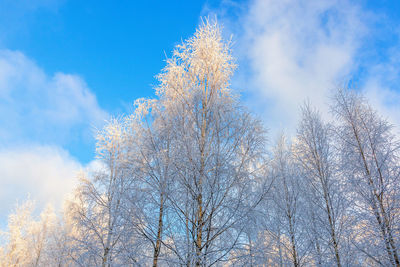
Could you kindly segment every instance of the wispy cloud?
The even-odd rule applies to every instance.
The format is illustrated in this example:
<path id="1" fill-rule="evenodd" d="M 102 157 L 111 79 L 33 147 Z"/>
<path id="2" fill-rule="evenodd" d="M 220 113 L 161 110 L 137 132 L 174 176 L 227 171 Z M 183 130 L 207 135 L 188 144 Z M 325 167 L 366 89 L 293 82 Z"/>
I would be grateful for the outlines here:
<path id="1" fill-rule="evenodd" d="M 29 197 L 37 202 L 38 206 L 42 208 L 48 203 L 50 203 L 57 208 L 61 208 L 64 197 L 71 192 L 76 182 L 77 173 L 82 167 L 78 161 L 70 156 L 68 152 L 60 148 L 49 146 L 26 146 L 22 147 L 16 147 L 4 150 L 0 150 L 0 207 L 0 227 L 2 222 L 5 223 L 7 214 L 11 212 L 16 200 L 22 201 Z"/>
<path id="2" fill-rule="evenodd" d="M 400 134 L 400 88 L 399 84 L 400 78 L 400 35 L 398 32 L 396 36 L 397 41 L 385 51 L 386 55 L 385 56 L 386 60 L 373 65 L 369 68 L 362 88 L 370 103 L 384 115 L 390 122 L 396 126 L 396 131 Z"/>
<path id="3" fill-rule="evenodd" d="M 31 60 L 20 52 L 5 50 L 0 50 L 0 120 L 2 124 L 0 128 L 0 146 L 6 146 L 11 143 L 32 142 L 51 143 L 63 145 L 72 138 L 92 138 L 91 126 L 100 124 L 108 115 L 98 104 L 95 96 L 79 76 L 69 74 L 59 73 L 49 76 Z"/>
<path id="4" fill-rule="evenodd" d="M 17 198 L 23 201 L 29 194 L 32 199 L 37 201 L 40 208 L 50 201 L 55 207 L 60 207 L 66 193 L 71 192 L 76 180 L 77 173 L 82 167 L 82 163 L 71 155 L 67 148 L 71 140 L 79 145 L 88 149 L 93 146 L 93 127 L 101 125 L 108 115 L 99 105 L 94 94 L 79 76 L 62 73 L 48 75 L 34 62 L 19 51 L 0 50 L 0 196 L 0 214 L 9 214 Z M 0 222 L 6 222 L 4 216 Z"/>
<path id="5" fill-rule="evenodd" d="M 284 129 L 293 132 L 298 120 L 298 108 L 304 100 L 309 100 L 321 110 L 323 114 L 328 114 L 328 97 L 335 86 L 350 79 L 363 79 L 358 82 L 358 87 L 372 97 L 371 102 L 376 108 L 385 110 L 388 117 L 393 121 L 398 121 L 396 107 L 388 102 L 386 96 L 397 100 L 400 96 L 399 91 L 389 87 L 388 76 L 399 78 L 398 63 L 391 59 L 399 50 L 395 44 L 391 49 L 396 53 L 390 53 L 389 59 L 385 59 L 385 53 L 381 54 L 380 62 L 367 59 L 375 53 L 376 47 L 367 42 L 375 42 L 376 35 L 383 34 L 375 29 L 375 22 L 384 23 L 381 16 L 362 6 L 361 3 L 345 1 L 307 1 L 256 0 L 243 3 L 240 7 L 226 0 L 219 10 L 212 10 L 211 13 L 216 13 L 222 21 L 226 30 L 233 34 L 236 41 L 234 48 L 242 66 L 239 70 L 237 87 L 245 87 L 249 104 L 262 113 L 267 125 L 273 132 Z M 229 13 L 225 9 L 233 9 L 237 12 Z"/>

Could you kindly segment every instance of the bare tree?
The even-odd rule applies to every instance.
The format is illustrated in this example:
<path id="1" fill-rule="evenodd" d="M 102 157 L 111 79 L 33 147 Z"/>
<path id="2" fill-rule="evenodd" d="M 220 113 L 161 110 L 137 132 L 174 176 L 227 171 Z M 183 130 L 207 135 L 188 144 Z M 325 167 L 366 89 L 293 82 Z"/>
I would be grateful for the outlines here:
<path id="1" fill-rule="evenodd" d="M 131 229 L 139 234 L 145 243 L 149 243 L 153 250 L 152 256 L 152 265 L 157 266 L 161 255 L 163 240 L 163 234 L 166 222 L 165 215 L 167 208 L 167 202 L 169 191 L 169 185 L 172 181 L 173 171 L 174 169 L 171 157 L 173 141 L 170 124 L 172 123 L 159 108 L 158 102 L 154 100 L 139 99 L 136 103 L 136 107 L 135 112 L 126 118 L 127 132 L 126 145 L 129 152 L 129 168 L 131 168 L 132 180 L 128 195 L 129 202 L 132 207 L 130 216 L 133 228 Z"/>
<path id="2" fill-rule="evenodd" d="M 332 108 L 337 117 L 341 122 L 336 132 L 341 141 L 340 149 L 342 160 L 342 167 L 345 172 L 353 205 L 352 210 L 356 220 L 354 230 L 357 236 L 354 241 L 354 245 L 376 264 L 387 266 L 400 266 L 398 246 L 399 202 L 399 144 L 392 132 L 392 127 L 387 121 L 383 119 L 371 108 L 363 97 L 346 87 L 337 91 Z M 386 252 L 386 256 L 380 252 Z"/>
<path id="3" fill-rule="evenodd" d="M 239 106 L 236 98 L 229 88 L 229 80 L 235 67 L 230 52 L 229 45 L 222 41 L 219 25 L 207 21 L 199 27 L 194 36 L 176 48 L 172 58 L 168 59 L 167 65 L 159 76 L 160 83 L 158 94 L 163 111 L 167 114 L 171 123 L 174 142 L 171 147 L 175 171 L 173 193 L 168 197 L 174 212 L 168 215 L 170 222 L 167 239 L 164 244 L 177 255 L 179 264 L 202 266 L 215 264 L 224 259 L 237 244 L 243 232 L 243 223 L 247 214 L 258 202 L 261 196 L 255 192 L 255 184 L 259 182 L 255 177 L 264 152 L 264 132 L 261 124 Z"/>
<path id="4" fill-rule="evenodd" d="M 126 222 L 123 215 L 126 208 L 123 206 L 127 203 L 123 199 L 125 192 L 129 187 L 125 165 L 126 161 L 125 148 L 123 140 L 124 136 L 124 129 L 122 125 L 118 120 L 114 119 L 101 131 L 97 134 L 97 154 L 102 166 L 98 170 L 94 170 L 91 178 L 87 178 L 82 174 L 80 184 L 75 193 L 75 199 L 69 203 L 68 209 L 69 221 L 73 227 L 72 235 L 76 242 L 75 253 L 72 253 L 75 263 L 82 265 L 111 266 L 113 262 L 118 263 L 118 256 L 121 252 L 121 239 L 130 233 L 124 231 Z"/>
<path id="5" fill-rule="evenodd" d="M 336 161 L 332 144 L 332 135 L 329 126 L 323 123 L 317 111 L 312 109 L 310 104 L 305 104 L 302 108 L 302 119 L 299 125 L 295 149 L 296 158 L 302 168 L 306 180 L 305 193 L 310 196 L 308 200 L 310 203 L 309 207 L 310 209 L 312 233 L 318 240 L 314 239 L 317 255 L 321 255 L 321 247 L 323 239 L 325 244 L 332 252 L 337 266 L 341 267 L 340 246 L 340 238 L 344 212 L 344 201 L 341 192 L 340 183 L 335 171 L 336 167 Z M 316 214 L 321 214 L 321 218 L 316 218 Z M 324 233 L 327 233 L 328 238 L 324 238 Z M 317 234 L 318 229 L 323 230 Z"/>
<path id="6" fill-rule="evenodd" d="M 15 212 L 9 216 L 8 231 L 4 233 L 6 242 L 4 247 L 0 247 L 0 266 L 45 266 L 53 263 L 52 254 L 52 244 L 50 238 L 56 229 L 55 225 L 57 219 L 53 209 L 51 206 L 47 206 L 38 219 L 33 215 L 35 206 L 33 201 L 29 200 L 21 205 L 17 205 Z"/>
<path id="7" fill-rule="evenodd" d="M 292 145 L 289 145 L 282 134 L 273 152 L 273 158 L 271 164 L 271 174 L 274 178 L 273 195 L 273 202 L 275 206 L 275 213 L 271 216 L 275 216 L 275 225 L 272 229 L 276 229 L 275 234 L 277 242 L 276 246 L 279 251 L 279 264 L 282 265 L 288 264 L 288 259 L 294 267 L 303 266 L 303 261 L 306 251 L 304 248 L 304 232 L 301 220 L 301 214 L 304 209 L 301 193 L 301 176 L 294 161 Z M 288 251 L 289 257 L 285 257 L 285 251 Z"/>

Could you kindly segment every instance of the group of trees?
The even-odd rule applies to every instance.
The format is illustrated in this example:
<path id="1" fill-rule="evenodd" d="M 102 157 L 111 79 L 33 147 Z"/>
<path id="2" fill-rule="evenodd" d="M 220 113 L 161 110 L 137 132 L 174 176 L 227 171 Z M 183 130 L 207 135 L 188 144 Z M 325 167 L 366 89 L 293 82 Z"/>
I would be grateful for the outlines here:
<path id="1" fill-rule="evenodd" d="M 229 43 L 222 41 L 219 25 L 205 21 L 190 39 L 177 46 L 160 75 L 155 99 L 138 99 L 133 113 L 111 120 L 97 135 L 97 157 L 102 166 L 94 171 L 80 174 L 80 182 L 72 198 L 67 201 L 62 216 L 57 216 L 49 207 L 37 220 L 32 217 L 32 202 L 19 206 L 9 220 L 9 231 L 5 233 L 5 241 L 0 253 L 0 266 L 339 266 L 400 266 L 399 256 L 400 146 L 391 125 L 373 110 L 362 96 L 353 90 L 343 88 L 337 91 L 331 101 L 331 109 L 336 119 L 331 123 L 325 122 L 316 109 L 306 102 L 301 109 L 302 115 L 295 137 L 289 138 L 282 135 L 271 150 L 266 144 L 266 132 L 261 122 L 240 105 L 238 96 L 230 89 L 229 82 L 235 68 Z"/>

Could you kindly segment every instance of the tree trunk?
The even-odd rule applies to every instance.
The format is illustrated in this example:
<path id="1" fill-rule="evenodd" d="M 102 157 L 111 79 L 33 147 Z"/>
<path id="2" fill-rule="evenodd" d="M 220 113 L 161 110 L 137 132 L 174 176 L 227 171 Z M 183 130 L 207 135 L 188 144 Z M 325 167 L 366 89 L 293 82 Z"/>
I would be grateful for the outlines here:
<path id="1" fill-rule="evenodd" d="M 163 224 L 163 218 L 164 200 L 164 195 L 165 194 L 161 193 L 160 198 L 160 202 L 159 217 L 157 234 L 156 245 L 154 249 L 153 262 L 153 267 L 157 267 L 158 261 L 158 257 L 160 253 L 161 243 L 161 239 Z"/>
<path id="2" fill-rule="evenodd" d="M 102 267 L 106 267 L 107 265 L 107 261 L 108 257 L 109 249 L 107 246 L 104 251 L 102 262 Z"/>
<path id="3" fill-rule="evenodd" d="M 294 227 L 292 222 L 292 218 L 290 215 L 289 220 L 289 226 L 290 238 L 292 249 L 292 251 L 293 263 L 295 267 L 299 267 L 300 266 L 298 260 L 296 245 L 295 240 Z"/>
<path id="4" fill-rule="evenodd" d="M 364 152 L 359 136 L 358 132 L 354 124 L 352 122 L 352 129 L 356 139 L 359 151 L 361 155 L 363 162 L 368 183 L 371 188 L 372 198 L 372 208 L 374 212 L 376 218 L 381 231 L 382 236 L 384 240 L 387 252 L 391 263 L 396 267 L 400 267 L 400 262 L 398 257 L 397 252 L 394 248 L 394 241 L 388 237 L 387 231 L 390 231 L 390 228 L 386 221 L 381 219 L 384 214 L 385 210 L 384 211 L 383 203 L 381 203 L 379 195 L 376 191 L 375 187 L 367 161 Z M 383 214 L 380 213 L 376 203 L 377 200 L 380 205 L 380 209 Z"/>

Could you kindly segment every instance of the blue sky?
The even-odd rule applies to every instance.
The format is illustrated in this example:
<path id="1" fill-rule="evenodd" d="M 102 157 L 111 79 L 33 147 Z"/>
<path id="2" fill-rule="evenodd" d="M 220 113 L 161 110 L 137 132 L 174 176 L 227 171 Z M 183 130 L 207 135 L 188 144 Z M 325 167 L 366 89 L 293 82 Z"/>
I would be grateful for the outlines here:
<path id="1" fill-rule="evenodd" d="M 0 0 L 0 204 L 0 214 L 8 214 L 17 199 L 24 199 L 28 194 L 41 205 L 48 202 L 60 205 L 64 194 L 72 190 L 77 171 L 93 164 L 94 154 L 93 130 L 102 125 L 109 116 L 129 112 L 135 98 L 154 96 L 155 75 L 159 73 L 174 46 L 193 34 L 202 16 L 216 17 L 223 26 L 225 36 L 233 36 L 233 53 L 238 60 L 239 68 L 232 81 L 232 86 L 242 92 L 244 104 L 265 122 L 270 131 L 271 140 L 282 130 L 293 132 L 298 118 L 298 105 L 306 99 L 311 100 L 329 120 L 327 97 L 331 89 L 343 81 L 350 80 L 370 99 L 371 104 L 393 123 L 400 125 L 400 92 L 399 85 L 400 71 L 400 1 L 375 1 L 307 0 L 293 1 L 271 0 L 236 1 L 98 1 L 58 0 Z M 4 225 L 5 215 L 0 220 L 0 225 Z"/>
<path id="2" fill-rule="evenodd" d="M 181 39 L 189 37 L 195 29 L 204 4 L 202 1 L 190 1 L 189 6 L 183 1 L 121 1 L 117 4 L 113 1 L 56 1 L 51 0 L 25 1 L 3 0 L 0 5 L 0 16 L 1 32 L 0 47 L 13 51 L 19 51 L 50 76 L 58 72 L 78 75 L 96 96 L 99 106 L 110 114 L 118 114 L 125 111 L 130 104 L 138 97 L 148 97 L 153 95 L 154 77 L 163 67 L 165 57 Z M 82 162 L 86 163 L 93 159 L 93 148 L 78 140 L 64 140 L 70 152 Z"/>

